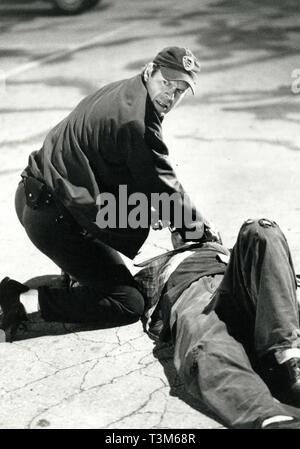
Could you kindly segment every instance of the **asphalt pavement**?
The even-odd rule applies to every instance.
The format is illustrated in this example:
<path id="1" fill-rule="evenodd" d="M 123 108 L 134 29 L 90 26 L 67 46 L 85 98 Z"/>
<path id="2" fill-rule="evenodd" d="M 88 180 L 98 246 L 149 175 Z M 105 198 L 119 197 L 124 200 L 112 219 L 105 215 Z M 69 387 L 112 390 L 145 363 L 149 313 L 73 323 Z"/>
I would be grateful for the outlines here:
<path id="1" fill-rule="evenodd" d="M 225 244 L 232 247 L 241 223 L 248 218 L 265 217 L 275 219 L 287 236 L 297 272 L 300 272 L 300 146 L 298 134 L 300 113 L 299 2 L 295 0 L 184 0 L 104 0 L 94 9 L 73 17 L 60 16 L 46 2 L 17 1 L 0 4 L 0 186 L 1 276 L 10 276 L 23 281 L 36 276 L 59 273 L 59 269 L 33 247 L 17 219 L 14 209 L 14 193 L 29 154 L 40 147 L 48 130 L 65 117 L 82 98 L 110 81 L 133 76 L 164 46 L 177 45 L 191 48 L 201 61 L 202 69 L 196 96 L 189 95 L 164 121 L 164 136 L 179 178 L 187 191 L 221 233 Z M 37 429 L 42 428 L 167 429 L 186 428 L 207 429 L 224 427 L 200 403 L 196 403 L 185 391 L 172 363 L 172 348 L 168 346 L 157 347 L 143 332 L 141 323 L 114 329 L 98 329 L 44 322 L 36 315 L 31 317 L 28 332 L 19 332 L 15 343 L 1 343 L 0 350 L 2 364 L 0 380 L 0 428 Z M 135 262 L 139 262 L 171 248 L 169 232 L 153 231 Z"/>

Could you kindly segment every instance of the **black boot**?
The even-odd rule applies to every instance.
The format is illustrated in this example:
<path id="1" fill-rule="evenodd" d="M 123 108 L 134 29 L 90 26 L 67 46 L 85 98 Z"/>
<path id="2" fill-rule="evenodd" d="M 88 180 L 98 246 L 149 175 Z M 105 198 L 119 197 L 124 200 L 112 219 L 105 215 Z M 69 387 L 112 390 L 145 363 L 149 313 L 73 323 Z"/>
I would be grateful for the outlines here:
<path id="1" fill-rule="evenodd" d="M 300 408 L 300 358 L 292 358 L 281 364 L 277 362 L 273 354 L 264 360 L 263 366 L 263 370 L 259 373 L 269 388 L 274 397 L 284 403 Z"/>
<path id="2" fill-rule="evenodd" d="M 288 403 L 297 407 L 300 407 L 300 358 L 291 358 L 282 364 L 281 367 L 283 374 L 283 376 L 286 380 L 286 398 Z"/>
<path id="3" fill-rule="evenodd" d="M 6 336 L 6 340 L 12 342 L 14 338 L 19 327 L 24 324 L 24 322 L 28 320 L 25 309 L 23 305 L 19 299 L 19 295 L 29 290 L 27 286 L 7 277 L 1 281 L 0 286 L 0 304 L 2 311 L 2 320 L 1 327 L 5 332 Z"/>

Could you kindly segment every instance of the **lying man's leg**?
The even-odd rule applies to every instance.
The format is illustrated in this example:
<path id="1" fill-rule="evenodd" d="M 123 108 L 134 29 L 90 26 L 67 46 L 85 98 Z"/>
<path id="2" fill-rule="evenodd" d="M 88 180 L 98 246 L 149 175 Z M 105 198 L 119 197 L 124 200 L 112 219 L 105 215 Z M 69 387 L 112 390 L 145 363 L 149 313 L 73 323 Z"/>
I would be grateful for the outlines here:
<path id="1" fill-rule="evenodd" d="M 270 220 L 263 219 L 259 220 L 249 220 L 244 223 L 241 229 L 222 283 L 219 288 L 217 298 L 216 313 L 226 323 L 230 333 L 243 344 L 255 367 L 268 383 L 275 395 L 285 402 L 300 406 L 300 348 L 299 313 L 296 295 L 296 278 L 290 253 L 286 239 L 277 224 Z"/>
<path id="2" fill-rule="evenodd" d="M 283 415 L 285 420 L 289 414 L 271 395 L 267 387 L 260 377 L 253 370 L 243 346 L 228 334 L 226 326 L 218 317 L 213 310 L 205 314 L 205 308 L 209 302 L 211 295 L 223 276 L 203 277 L 194 283 L 190 287 L 179 299 L 172 308 L 170 322 L 173 327 L 173 333 L 175 349 L 174 361 L 176 368 L 183 379 L 187 390 L 195 397 L 203 401 L 205 405 L 219 417 L 226 426 L 233 427 L 250 428 L 270 417 L 278 417 Z"/>

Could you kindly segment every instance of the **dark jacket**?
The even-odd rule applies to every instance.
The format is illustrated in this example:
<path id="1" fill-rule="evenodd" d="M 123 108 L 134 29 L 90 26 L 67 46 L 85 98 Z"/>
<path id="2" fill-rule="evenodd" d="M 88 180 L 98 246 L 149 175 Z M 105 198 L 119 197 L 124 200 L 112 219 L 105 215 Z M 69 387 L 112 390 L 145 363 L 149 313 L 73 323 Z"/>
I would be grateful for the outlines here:
<path id="1" fill-rule="evenodd" d="M 135 256 L 147 237 L 150 228 L 144 229 L 100 229 L 96 224 L 96 216 L 98 211 L 97 198 L 101 192 L 110 192 L 117 197 L 119 185 L 127 185 L 128 195 L 134 192 L 144 192 L 148 197 L 152 193 L 185 193 L 174 172 L 168 158 L 168 150 L 162 139 L 161 118 L 156 111 L 149 97 L 141 75 L 132 78 L 108 84 L 93 94 L 83 99 L 71 113 L 48 133 L 41 149 L 30 154 L 29 163 L 22 176 L 30 175 L 46 183 L 56 199 L 65 206 L 79 224 L 93 235 L 131 258 Z M 197 212 L 190 199 L 180 206 L 193 210 L 198 221 L 203 221 L 201 214 Z"/>

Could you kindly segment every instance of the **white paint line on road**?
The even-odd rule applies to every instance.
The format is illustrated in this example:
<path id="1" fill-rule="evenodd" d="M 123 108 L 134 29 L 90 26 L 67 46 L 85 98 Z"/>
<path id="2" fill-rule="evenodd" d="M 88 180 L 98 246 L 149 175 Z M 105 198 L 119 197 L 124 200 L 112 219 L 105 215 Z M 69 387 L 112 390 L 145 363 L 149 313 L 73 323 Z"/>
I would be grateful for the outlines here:
<path id="1" fill-rule="evenodd" d="M 50 54 L 50 55 L 40 58 L 29 63 L 24 64 L 13 69 L 7 72 L 4 72 L 4 76 L 5 80 L 16 76 L 27 71 L 34 69 L 46 63 L 54 60 L 77 52 L 78 51 L 88 47 L 93 44 L 97 43 L 102 42 L 124 31 L 133 27 L 133 23 L 105 33 L 99 34 L 79 44 L 69 46 L 63 50 L 58 51 Z"/>

